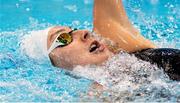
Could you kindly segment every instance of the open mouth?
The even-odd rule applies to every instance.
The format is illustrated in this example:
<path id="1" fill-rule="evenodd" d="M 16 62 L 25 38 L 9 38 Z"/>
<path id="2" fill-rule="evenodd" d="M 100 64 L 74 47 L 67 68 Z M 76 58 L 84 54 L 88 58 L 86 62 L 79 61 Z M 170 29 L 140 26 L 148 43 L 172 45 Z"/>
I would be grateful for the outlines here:
<path id="1" fill-rule="evenodd" d="M 104 50 L 104 47 L 97 41 L 93 41 L 90 46 L 89 51 L 89 52 L 93 53 L 91 52 L 100 52 Z"/>

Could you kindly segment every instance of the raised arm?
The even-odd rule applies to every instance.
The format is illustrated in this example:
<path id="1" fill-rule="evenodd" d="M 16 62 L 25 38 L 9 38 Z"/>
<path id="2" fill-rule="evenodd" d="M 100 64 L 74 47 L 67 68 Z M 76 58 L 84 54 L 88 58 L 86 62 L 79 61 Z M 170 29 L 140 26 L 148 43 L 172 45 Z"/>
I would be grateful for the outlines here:
<path id="1" fill-rule="evenodd" d="M 133 27 L 133 26 L 129 20 L 123 7 L 122 0 L 94 0 L 94 31 L 99 34 L 105 37 L 110 39 L 116 43 L 119 47 L 128 52 L 132 52 L 148 48 L 153 48 L 155 47 L 150 41 L 146 39 L 139 33 L 137 29 Z"/>

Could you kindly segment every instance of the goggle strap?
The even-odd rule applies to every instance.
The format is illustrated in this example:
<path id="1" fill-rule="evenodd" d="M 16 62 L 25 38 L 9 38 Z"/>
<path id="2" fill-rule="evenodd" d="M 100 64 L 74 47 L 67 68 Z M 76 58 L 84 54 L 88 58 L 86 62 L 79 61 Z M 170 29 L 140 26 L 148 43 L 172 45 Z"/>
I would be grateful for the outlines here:
<path id="1" fill-rule="evenodd" d="M 60 34 L 55 38 L 55 39 L 52 44 L 48 50 L 48 56 L 49 54 L 49 53 L 57 47 L 60 46 L 65 45 L 62 43 L 57 41 L 57 37 L 58 38 Z"/>

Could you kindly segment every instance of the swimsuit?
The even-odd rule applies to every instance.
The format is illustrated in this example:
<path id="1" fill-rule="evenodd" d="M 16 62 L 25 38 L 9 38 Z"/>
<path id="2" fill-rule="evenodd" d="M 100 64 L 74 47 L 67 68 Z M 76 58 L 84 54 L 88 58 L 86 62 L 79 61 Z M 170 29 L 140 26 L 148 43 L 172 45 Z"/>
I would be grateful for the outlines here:
<path id="1" fill-rule="evenodd" d="M 175 80 L 180 81 L 180 50 L 176 49 L 166 48 L 160 48 L 156 49 L 147 49 L 139 51 L 133 53 L 136 57 L 142 60 L 147 61 L 153 64 L 156 64 L 158 67 L 163 68 L 164 72 L 166 72 L 169 77 L 173 80 Z"/>

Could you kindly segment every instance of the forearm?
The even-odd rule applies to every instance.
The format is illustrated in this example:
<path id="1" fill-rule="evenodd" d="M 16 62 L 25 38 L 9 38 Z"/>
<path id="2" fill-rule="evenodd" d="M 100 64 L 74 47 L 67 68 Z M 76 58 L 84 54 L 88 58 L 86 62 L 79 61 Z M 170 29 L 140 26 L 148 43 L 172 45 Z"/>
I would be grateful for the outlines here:
<path id="1" fill-rule="evenodd" d="M 128 52 L 132 52 L 148 48 L 153 48 L 155 47 L 150 41 L 146 39 L 141 35 L 140 34 L 137 29 L 133 27 L 130 22 L 123 7 L 122 0 L 103 0 L 103 2 L 100 0 L 95 0 L 94 3 L 94 31 L 104 37 L 108 38 L 118 44 L 119 47 Z"/>
<path id="2" fill-rule="evenodd" d="M 123 6 L 122 0 L 94 0 L 94 29 L 97 28 L 97 29 L 99 28 L 97 24 L 98 23 L 104 24 L 105 25 L 109 25 L 106 22 L 109 17 L 112 20 L 117 22 L 118 23 L 124 28 L 128 30 L 134 34 L 139 34 L 139 31 L 135 28 L 133 26 L 129 20 L 125 10 Z"/>
<path id="3" fill-rule="evenodd" d="M 131 32 L 127 30 L 120 25 L 115 21 L 111 20 L 106 20 L 108 21 L 106 22 L 111 24 L 111 26 L 107 26 L 100 23 L 98 25 L 99 29 L 98 27 L 98 32 L 99 34 L 103 34 L 103 37 L 108 38 L 114 42 L 114 43 L 118 45 L 117 46 L 123 50 L 128 51 L 126 52 L 131 52 L 138 51 L 144 49 L 151 48 L 155 48 L 155 47 L 150 41 L 146 39 L 141 35 L 135 35 Z"/>
<path id="4" fill-rule="evenodd" d="M 122 4 L 122 0 L 102 0 L 104 1 L 100 0 L 94 0 L 94 12 L 95 16 L 94 14 L 95 18 L 96 16 L 100 16 L 107 15 L 107 14 L 112 16 L 112 19 L 114 19 L 122 22 L 122 26 L 123 24 L 126 25 L 127 25 L 127 23 L 123 23 L 125 19 L 128 21 L 128 19 L 126 15 L 126 13 L 124 9 Z"/>

